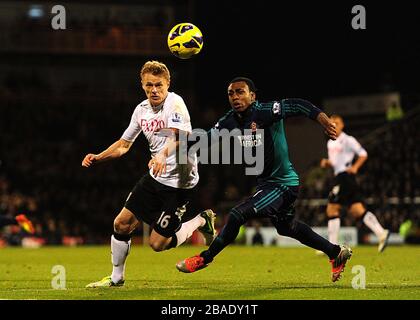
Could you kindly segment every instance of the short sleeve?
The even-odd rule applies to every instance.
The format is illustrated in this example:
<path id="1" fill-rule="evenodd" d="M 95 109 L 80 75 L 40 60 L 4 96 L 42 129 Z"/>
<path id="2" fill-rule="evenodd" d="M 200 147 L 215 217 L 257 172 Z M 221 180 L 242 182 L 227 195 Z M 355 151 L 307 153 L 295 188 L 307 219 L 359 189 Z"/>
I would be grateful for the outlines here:
<path id="1" fill-rule="evenodd" d="M 137 119 L 139 110 L 138 106 L 133 113 L 131 119 L 129 126 L 127 128 L 123 134 L 121 138 L 122 139 L 127 141 L 134 142 L 135 140 L 141 132 L 142 131 Z"/>
<path id="2" fill-rule="evenodd" d="M 181 130 L 190 132 L 191 130 L 191 123 L 189 114 L 186 106 L 183 100 L 181 99 L 176 99 L 173 105 L 169 114 L 168 123 L 168 128 L 173 128 Z"/>
<path id="3" fill-rule="evenodd" d="M 350 137 L 349 141 L 348 139 L 349 145 L 352 151 L 360 157 L 361 156 L 367 156 L 367 152 L 361 145 L 354 137 Z"/>

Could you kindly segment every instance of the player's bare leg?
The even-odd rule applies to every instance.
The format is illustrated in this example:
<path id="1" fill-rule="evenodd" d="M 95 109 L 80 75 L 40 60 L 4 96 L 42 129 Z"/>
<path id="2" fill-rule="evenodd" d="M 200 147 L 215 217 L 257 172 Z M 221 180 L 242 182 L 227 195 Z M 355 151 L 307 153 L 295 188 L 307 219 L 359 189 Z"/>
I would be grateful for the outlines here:
<path id="1" fill-rule="evenodd" d="M 189 239 L 192 235 L 195 230 L 201 231 L 206 240 L 206 244 L 210 244 L 213 240 L 216 233 L 214 225 L 215 221 L 216 214 L 211 210 L 209 209 L 199 213 L 196 217 L 186 222 L 182 223 L 181 227 L 176 233 L 174 237 L 168 238 L 164 237 L 154 230 L 152 232 L 149 239 L 149 243 L 153 250 L 157 251 L 161 251 L 169 249 L 175 247 L 179 246 Z"/>
<path id="2" fill-rule="evenodd" d="M 341 206 L 342 205 L 338 204 L 329 203 L 327 206 L 328 228 L 328 234 L 329 240 L 331 243 L 338 244 L 338 240 L 340 225 L 340 214 Z"/>
<path id="3" fill-rule="evenodd" d="M 390 233 L 389 230 L 383 228 L 379 222 L 376 217 L 372 212 L 368 211 L 362 203 L 358 202 L 351 205 L 349 209 L 350 213 L 357 219 L 361 219 L 368 228 L 374 232 L 377 237 L 379 242 L 378 247 L 378 252 L 383 252 L 387 245 Z"/>
<path id="4" fill-rule="evenodd" d="M 159 252 L 165 250 L 169 248 L 173 237 L 169 238 L 165 237 L 161 235 L 154 230 L 152 230 L 152 231 L 149 238 L 149 244 L 150 246 L 154 251 Z"/>
<path id="5" fill-rule="evenodd" d="M 328 220 L 328 239 L 331 243 L 336 244 L 338 244 L 338 238 L 340 226 L 340 215 L 341 205 L 339 204 L 328 203 L 326 211 Z M 317 250 L 316 249 L 316 254 L 320 256 L 325 254 L 324 253 L 324 252 Z"/>
<path id="6" fill-rule="evenodd" d="M 88 288 L 107 287 L 122 286 L 124 283 L 125 266 L 126 260 L 130 250 L 131 244 L 131 235 L 132 231 L 139 226 L 139 222 L 132 212 L 124 207 L 114 221 L 114 233 L 111 237 L 111 259 L 113 266 L 113 270 L 111 276 L 108 276 L 97 282 L 91 283 L 87 285 Z"/>

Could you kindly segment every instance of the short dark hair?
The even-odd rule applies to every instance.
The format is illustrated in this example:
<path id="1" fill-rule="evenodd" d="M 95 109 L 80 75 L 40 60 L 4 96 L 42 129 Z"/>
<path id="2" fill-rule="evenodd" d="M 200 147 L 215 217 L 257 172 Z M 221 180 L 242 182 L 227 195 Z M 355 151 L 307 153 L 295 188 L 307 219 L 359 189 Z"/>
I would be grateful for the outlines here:
<path id="1" fill-rule="evenodd" d="M 229 85 L 233 83 L 240 82 L 245 82 L 247 84 L 250 91 L 255 93 L 257 90 L 257 89 L 254 83 L 251 79 L 244 77 L 235 77 L 234 79 L 229 82 Z"/>

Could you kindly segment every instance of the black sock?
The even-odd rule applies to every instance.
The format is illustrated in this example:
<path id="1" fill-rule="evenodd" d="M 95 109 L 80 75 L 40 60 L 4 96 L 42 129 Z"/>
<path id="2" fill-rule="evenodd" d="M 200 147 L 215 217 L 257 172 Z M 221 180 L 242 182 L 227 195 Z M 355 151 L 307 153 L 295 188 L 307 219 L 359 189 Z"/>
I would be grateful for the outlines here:
<path id="1" fill-rule="evenodd" d="M 128 242 L 131 238 L 131 234 L 121 234 L 114 232 L 113 234 L 115 239 L 121 241 Z"/>
<path id="2" fill-rule="evenodd" d="M 240 227 L 244 223 L 242 218 L 239 212 L 232 210 L 229 215 L 227 223 L 221 232 L 214 240 L 211 244 L 208 250 L 203 251 L 200 255 L 204 258 L 204 263 L 210 263 L 217 254 L 221 251 L 228 245 L 234 241 L 239 233 Z"/>
<path id="3" fill-rule="evenodd" d="M 279 234 L 285 236 L 291 237 L 299 241 L 303 244 L 312 248 L 322 251 L 328 255 L 330 259 L 336 258 L 340 251 L 340 246 L 333 244 L 312 230 L 309 226 L 304 223 L 297 220 L 294 220 L 290 222 L 278 222 L 275 226 Z"/>

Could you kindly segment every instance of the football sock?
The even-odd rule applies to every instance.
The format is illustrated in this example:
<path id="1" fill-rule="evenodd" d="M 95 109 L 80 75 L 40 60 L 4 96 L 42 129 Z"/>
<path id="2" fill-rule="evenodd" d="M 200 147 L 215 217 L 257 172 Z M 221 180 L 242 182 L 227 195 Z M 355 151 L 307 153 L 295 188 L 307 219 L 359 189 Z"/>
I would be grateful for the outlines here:
<path id="1" fill-rule="evenodd" d="M 186 240 L 190 238 L 195 230 L 202 226 L 206 223 L 205 219 L 198 214 L 197 216 L 190 220 L 186 222 L 182 223 L 180 230 L 176 232 L 176 236 L 177 242 L 176 246 L 178 246 L 185 242 Z"/>
<path id="2" fill-rule="evenodd" d="M 334 218 L 329 218 L 328 223 L 328 237 L 330 242 L 334 244 L 338 244 L 338 238 L 340 226 L 340 217 L 332 217 Z"/>
<path id="3" fill-rule="evenodd" d="M 281 223 L 281 222 L 275 224 L 276 229 L 280 235 L 291 237 L 299 241 L 303 244 L 312 248 L 322 251 L 329 256 L 330 260 L 336 258 L 340 251 L 340 246 L 339 246 L 328 241 L 324 238 L 312 230 L 309 226 L 304 223 L 297 220 L 292 220 L 294 221 Z"/>
<path id="4" fill-rule="evenodd" d="M 116 283 L 124 278 L 125 266 L 126 259 L 129 253 L 131 244 L 131 240 L 130 235 L 122 235 L 115 233 L 111 237 L 111 256 L 112 260 L 113 268 L 111 279 L 114 283 Z"/>
<path id="5" fill-rule="evenodd" d="M 364 215 L 362 220 L 366 226 L 370 228 L 375 234 L 378 238 L 381 236 L 384 231 L 383 227 L 381 225 L 374 214 L 369 211 L 366 211 L 366 212 Z"/>

